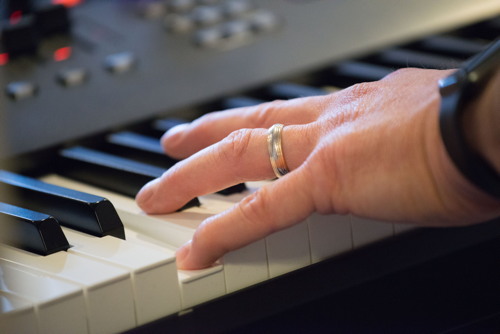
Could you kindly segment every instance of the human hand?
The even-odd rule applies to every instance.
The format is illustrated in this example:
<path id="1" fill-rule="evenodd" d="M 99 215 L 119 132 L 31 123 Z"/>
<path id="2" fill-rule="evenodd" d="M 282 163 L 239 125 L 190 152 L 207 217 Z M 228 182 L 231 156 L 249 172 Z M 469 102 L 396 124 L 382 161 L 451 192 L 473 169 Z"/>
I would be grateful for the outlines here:
<path id="1" fill-rule="evenodd" d="M 147 184 L 137 195 L 137 202 L 146 213 L 169 213 L 181 207 L 193 197 L 211 193 L 245 181 L 274 178 L 267 149 L 267 128 L 276 123 L 286 124 L 283 130 L 283 151 L 290 173 L 249 195 L 230 209 L 204 221 L 196 231 L 191 242 L 180 248 L 177 255 L 178 266 L 183 269 L 195 269 L 209 266 L 226 252 L 236 249 L 303 220 L 313 212 L 347 214 L 394 222 L 409 222 L 424 225 L 458 225 L 483 221 L 499 214 L 500 203 L 472 186 L 456 169 L 448 157 L 441 140 L 438 124 L 439 97 L 437 81 L 449 74 L 449 71 L 406 69 L 395 72 L 379 82 L 360 84 L 330 95 L 271 102 L 259 106 L 212 113 L 189 124 L 176 127 L 163 136 L 162 145 L 170 156 L 183 160 L 165 173 L 162 177 Z"/>

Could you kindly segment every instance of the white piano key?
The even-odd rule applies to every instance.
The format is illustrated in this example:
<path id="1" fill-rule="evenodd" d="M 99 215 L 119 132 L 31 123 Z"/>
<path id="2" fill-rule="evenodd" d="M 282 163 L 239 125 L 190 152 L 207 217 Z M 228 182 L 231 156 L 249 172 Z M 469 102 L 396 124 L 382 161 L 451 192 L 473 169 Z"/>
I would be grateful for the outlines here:
<path id="1" fill-rule="evenodd" d="M 0 290 L 0 333 L 38 333 L 37 322 L 34 304 L 26 299 L 11 293 Z"/>
<path id="2" fill-rule="evenodd" d="M 195 230 L 204 219 L 214 214 L 213 212 L 204 207 L 191 208 L 187 210 L 166 215 L 153 215 L 149 216 L 143 213 L 134 200 L 128 197 L 94 187 L 57 176 L 51 176 L 43 179 L 43 181 L 105 197 L 112 202 L 126 227 L 165 243 L 178 247 L 190 240 Z M 179 282 L 181 293 L 182 308 L 189 308 L 199 303 L 222 296 L 226 293 L 225 286 L 225 279 L 222 265 L 218 264 L 209 269 L 178 272 Z"/>
<path id="3" fill-rule="evenodd" d="M 126 236 L 126 241 L 129 243 L 139 244 L 150 248 L 159 250 L 160 252 L 164 252 L 168 254 L 175 258 L 176 247 L 173 246 L 155 239 L 131 229 L 125 228 Z"/>
<path id="4" fill-rule="evenodd" d="M 194 231 L 201 221 L 200 215 L 206 218 L 210 214 L 202 213 L 204 209 L 200 208 L 191 208 L 185 211 L 167 215 L 159 215 L 149 216 L 142 213 L 138 207 L 135 211 L 132 206 L 136 206 L 135 201 L 125 198 L 125 203 L 121 201 L 116 202 L 117 198 L 107 197 L 114 203 L 116 208 L 124 223 L 129 229 L 133 230 L 157 240 L 171 245 L 177 248 L 186 242 L 190 240 Z M 186 272 L 178 271 L 179 282 L 181 292 L 182 308 L 188 308 L 194 306 L 194 303 L 201 303 L 221 296 L 226 293 L 224 272 L 222 264 L 217 264 L 210 268 Z"/>
<path id="5" fill-rule="evenodd" d="M 111 333 L 123 331 L 136 325 L 132 285 L 129 273 L 121 268 L 63 251 L 46 256 L 42 256 L 4 245 L 0 245 L 0 258 L 27 266 L 43 272 L 81 285 L 84 290 L 88 315 L 89 333 Z"/>
<path id="6" fill-rule="evenodd" d="M 353 243 L 354 249 L 371 243 L 377 241 L 382 240 L 386 238 L 394 236 L 394 225 L 390 223 L 373 220 L 359 217 L 355 216 L 351 216 L 351 222 L 353 239 Z"/>
<path id="7" fill-rule="evenodd" d="M 208 301 L 225 294 L 225 287 L 223 274 L 225 272 L 219 264 L 213 267 L 204 270 L 192 271 L 177 271 L 178 283 L 180 287 L 182 304 L 183 309 L 189 308 L 197 304 Z M 157 249 L 175 254 L 174 247 L 165 243 L 130 229 L 126 229 L 127 241 L 133 243 L 137 243 L 146 245 L 150 248 Z"/>
<path id="8" fill-rule="evenodd" d="M 177 280 L 177 271 L 174 253 L 155 249 L 110 236 L 100 237 L 92 236 L 66 228 L 62 229 L 72 246 L 68 252 L 89 257 L 124 268 L 131 276 L 134 289 L 134 295 L 137 323 L 141 325 L 177 312 L 181 310 L 179 288 Z"/>
<path id="9" fill-rule="evenodd" d="M 268 257 L 269 269 L 270 277 L 275 277 L 311 264 L 308 224 L 306 219 L 306 221 L 300 223 L 284 230 L 279 231 L 265 238 Z"/>
<path id="10" fill-rule="evenodd" d="M 261 282 L 266 280 L 270 277 L 269 274 L 268 257 L 266 249 L 266 244 L 265 240 L 259 240 L 244 247 L 226 254 L 221 260 L 224 265 L 224 272 L 226 283 L 226 291 L 230 293 L 238 290 Z M 214 213 L 218 213 L 235 204 L 250 192 L 256 190 L 249 185 L 249 190 L 242 193 L 237 193 L 225 196 L 224 195 L 214 194 L 200 197 L 200 200 L 208 206 L 213 209 Z"/>
<path id="11" fill-rule="evenodd" d="M 55 175 L 50 175 L 43 178 L 43 181 L 105 197 L 113 203 L 125 225 L 128 228 L 175 247 L 179 247 L 191 239 L 194 232 L 203 220 L 232 206 L 235 202 L 225 199 L 233 196 L 212 195 L 200 197 L 201 207 L 190 208 L 181 212 L 162 215 L 146 215 L 137 205 L 134 199 L 82 183 Z M 242 287 L 258 283 L 268 278 L 267 261 L 264 242 L 257 242 L 253 245 L 230 253 L 220 261 L 230 270 L 224 273 L 225 284 L 229 287 L 229 293 Z M 187 285 L 182 285 L 187 289 Z M 197 274 L 201 275 L 203 271 Z"/>
<path id="12" fill-rule="evenodd" d="M 261 282 L 269 278 L 269 272 L 267 264 L 266 245 L 265 240 L 259 240 L 242 248 L 237 251 L 230 252 L 225 255 L 222 260 L 224 267 L 224 272 L 226 284 L 226 288 L 227 294 Z"/>
<path id="13" fill-rule="evenodd" d="M 224 277 L 223 266 L 219 265 L 215 265 L 211 267 L 199 270 L 192 270 L 188 271 L 184 270 L 179 270 L 178 273 L 181 286 L 182 305 L 184 309 L 190 308 L 197 305 L 214 299 L 224 295 L 226 291 Z"/>
<path id="14" fill-rule="evenodd" d="M 34 303 L 38 326 L 39 333 L 53 334 L 60 333 L 88 333 L 85 301 L 82 288 L 78 285 L 67 281 L 60 280 L 53 276 L 25 267 L 21 265 L 3 260 L 0 260 L 0 269 L 2 286 L 0 288 L 3 291 L 14 293 Z"/>
<path id="15" fill-rule="evenodd" d="M 303 267 L 311 264 L 309 233 L 306 220 L 304 222 L 284 230 L 275 233 L 265 238 L 269 277 L 274 277 Z M 259 181 L 257 182 L 247 182 L 248 191 L 244 193 L 234 194 L 225 198 L 235 204 L 251 192 L 255 191 L 259 188 L 273 181 Z M 210 195 L 210 197 L 216 197 L 221 195 Z"/>
<path id="16" fill-rule="evenodd" d="M 147 215 L 139 208 L 134 199 L 120 194 L 63 177 L 56 175 L 49 175 L 42 178 L 43 181 L 54 184 L 105 197 L 112 202 L 124 224 L 128 228 L 142 233 L 154 239 L 159 240 L 175 247 L 178 247 L 190 240 L 194 231 L 203 220 L 213 215 L 214 211 L 211 206 L 220 206 L 221 204 L 209 200 L 209 204 L 205 199 L 203 206 L 199 207 L 190 208 L 181 212 L 161 215 Z"/>
<path id="17" fill-rule="evenodd" d="M 311 248 L 311 259 L 313 263 L 315 263 L 333 256 L 352 250 L 353 246 L 351 223 L 349 215 L 322 215 L 315 213 L 308 218 L 309 224 L 309 232 Z"/>

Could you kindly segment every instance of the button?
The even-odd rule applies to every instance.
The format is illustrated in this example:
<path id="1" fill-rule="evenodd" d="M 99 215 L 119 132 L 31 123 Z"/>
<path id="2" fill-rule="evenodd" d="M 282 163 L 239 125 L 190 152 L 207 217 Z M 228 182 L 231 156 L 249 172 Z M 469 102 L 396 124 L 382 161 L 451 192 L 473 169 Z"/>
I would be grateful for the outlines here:
<path id="1" fill-rule="evenodd" d="M 0 53 L 0 66 L 4 66 L 8 64 L 9 60 L 9 56 L 8 53 Z"/>
<path id="2" fill-rule="evenodd" d="M 190 16 L 184 15 L 171 14 L 166 17 L 164 23 L 165 21 L 165 27 L 166 27 L 168 31 L 176 33 L 183 33 L 188 32 L 194 29 L 195 25 Z"/>
<path id="3" fill-rule="evenodd" d="M 6 90 L 7 95 L 11 98 L 16 101 L 25 99 L 33 97 L 37 94 L 38 90 L 37 86 L 34 83 L 25 81 L 19 81 L 15 82 L 12 82 L 7 85 Z"/>
<path id="4" fill-rule="evenodd" d="M 259 10 L 253 14 L 250 20 L 251 25 L 254 30 L 258 32 L 263 32 L 270 31 L 276 28 L 278 24 L 278 18 L 272 13 L 268 11 L 264 10 Z"/>
<path id="5" fill-rule="evenodd" d="M 192 11 L 192 17 L 195 22 L 199 25 L 205 26 L 212 25 L 221 21 L 223 16 L 221 10 L 217 7 L 205 6 L 201 6 L 196 8 Z"/>
<path id="6" fill-rule="evenodd" d="M 212 47 L 217 45 L 221 41 L 223 37 L 223 33 L 221 29 L 217 28 L 206 28 L 208 29 L 204 29 L 197 31 L 194 35 L 194 41 L 198 46 L 205 47 Z"/>
<path id="7" fill-rule="evenodd" d="M 40 40 L 38 34 L 34 18 L 31 16 L 27 16 L 20 19 L 17 23 L 8 25 L 3 29 L 1 41 L 6 52 L 12 56 L 16 56 L 26 54 L 36 54 Z"/>
<path id="8" fill-rule="evenodd" d="M 198 4 L 203 5 L 210 5 L 215 4 L 219 2 L 219 0 L 197 0 Z"/>
<path id="9" fill-rule="evenodd" d="M 243 21 L 238 20 L 236 21 L 231 21 L 224 24 L 223 29 L 223 33 L 225 38 L 232 39 L 241 39 L 249 37 L 251 35 L 250 31 L 250 27 L 248 23 Z"/>
<path id="10" fill-rule="evenodd" d="M 251 2 L 247 0 L 230 0 L 223 4 L 222 6 L 224 14 L 229 17 L 237 17 L 242 15 L 249 11 L 253 8 L 253 6 Z"/>
<path id="11" fill-rule="evenodd" d="M 84 69 L 80 68 L 76 68 L 74 69 L 64 70 L 58 73 L 57 77 L 57 81 L 62 85 L 66 87 L 70 87 L 77 86 L 82 84 L 87 80 L 88 76 L 88 71 Z"/>
<path id="12" fill-rule="evenodd" d="M 137 6 L 137 10 L 140 15 L 141 16 L 147 19 L 155 19 L 160 18 L 164 16 L 166 11 L 165 5 L 161 2 L 156 0 L 157 1 L 142 2 L 138 2 Z"/>
<path id="13" fill-rule="evenodd" d="M 32 13 L 34 8 L 32 0 L 7 0 L 5 5 L 3 5 L 3 1 L 1 2 L 3 6 L 5 6 L 7 12 L 7 16 L 10 17 L 13 13 L 18 12 L 22 14 L 20 15 L 24 15 Z"/>
<path id="14" fill-rule="evenodd" d="M 136 60 L 135 56 L 130 52 L 121 52 L 123 53 L 118 53 L 107 56 L 105 60 L 105 68 L 109 71 L 113 73 L 124 73 L 129 71 L 135 66 Z"/>
<path id="15" fill-rule="evenodd" d="M 187 11 L 191 9 L 194 5 L 194 0 L 169 0 L 167 3 L 167 7 L 170 12 L 179 13 Z"/>
<path id="16" fill-rule="evenodd" d="M 58 33 L 69 33 L 71 26 L 68 10 L 65 6 L 61 5 L 49 5 L 44 7 L 37 10 L 36 15 L 36 23 L 39 30 L 41 34 L 45 36 Z"/>

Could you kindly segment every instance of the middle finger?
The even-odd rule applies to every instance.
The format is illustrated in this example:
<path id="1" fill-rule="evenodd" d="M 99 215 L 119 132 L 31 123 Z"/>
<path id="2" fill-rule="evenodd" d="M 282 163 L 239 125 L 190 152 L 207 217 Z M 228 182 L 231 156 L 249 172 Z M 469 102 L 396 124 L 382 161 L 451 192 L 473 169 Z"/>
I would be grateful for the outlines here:
<path id="1" fill-rule="evenodd" d="M 147 184 L 137 195 L 137 202 L 146 213 L 165 213 L 175 211 L 193 198 L 199 196 L 216 192 L 220 190 L 245 181 L 270 179 L 274 177 L 267 147 L 267 129 L 242 129 L 232 133 L 225 139 L 207 148 L 180 162 L 162 175 L 162 177 Z M 307 157 L 314 147 L 316 140 L 316 132 L 308 125 L 284 126 L 282 137 L 282 144 L 283 154 L 290 170 L 296 169 Z"/>

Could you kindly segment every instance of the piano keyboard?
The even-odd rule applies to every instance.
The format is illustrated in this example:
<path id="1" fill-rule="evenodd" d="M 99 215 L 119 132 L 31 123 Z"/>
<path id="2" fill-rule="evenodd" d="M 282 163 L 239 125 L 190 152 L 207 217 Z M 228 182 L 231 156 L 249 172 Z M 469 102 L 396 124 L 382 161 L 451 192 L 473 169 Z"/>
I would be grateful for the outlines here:
<path id="1" fill-rule="evenodd" d="M 378 222 L 358 217 L 334 215 L 326 216 L 315 214 L 302 223 L 228 254 L 210 268 L 193 271 L 176 270 L 175 249 L 189 240 L 203 220 L 226 209 L 264 183 L 250 182 L 221 193 L 202 196 L 177 213 L 146 216 L 135 203 L 133 196 L 141 185 L 159 175 L 175 161 L 162 156 L 158 141 L 161 133 L 178 121 L 170 119 L 159 119 L 124 131 L 112 133 L 89 144 L 68 147 L 49 157 L 57 167 L 42 175 L 33 176 L 31 183 L 54 190 L 50 196 L 61 206 L 46 211 L 63 225 L 61 230 L 70 245 L 69 249 L 42 255 L 28 251 L 29 247 L 11 243 L 7 237 L 0 247 L 0 333 L 113 333 L 125 331 L 168 316 L 173 316 L 224 296 L 336 256 L 412 230 L 412 226 Z M 275 99 L 285 99 L 329 93 L 359 82 L 377 80 L 401 67 L 447 68 L 457 66 L 493 40 L 482 33 L 485 26 L 499 34 L 498 25 L 486 22 L 476 37 L 469 29 L 430 37 L 422 40 L 388 49 L 361 58 L 337 62 L 312 74 L 274 83 L 267 86 L 222 99 L 208 105 L 196 107 L 200 115 L 214 107 L 221 109 L 252 105 Z M 81 201 L 102 197 L 111 203 L 123 224 L 124 241 L 120 233 L 102 233 L 86 227 L 71 225 L 74 217 L 63 217 L 59 211 L 75 212 L 68 196 Z M 42 195 L 38 193 L 29 201 L 14 201 L 13 205 L 36 211 Z M 5 184 L 15 184 L 19 178 L 30 178 L 1 171 L 0 177 Z M 116 222 L 99 222 L 112 225 L 108 230 L 120 230 L 121 225 Z M 12 198 L 4 194 L 1 200 L 8 203 Z M 94 214 L 91 210 L 77 215 L 90 216 Z M 103 216 L 110 220 L 113 213 L 108 212 Z M 62 193 L 55 186 L 68 188 Z M 100 161 L 115 161 L 108 165 Z"/>

